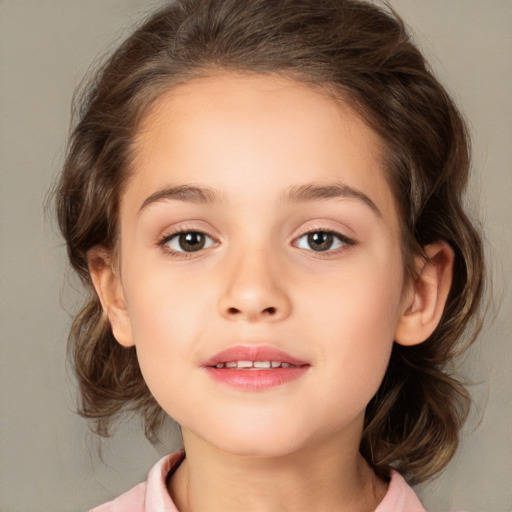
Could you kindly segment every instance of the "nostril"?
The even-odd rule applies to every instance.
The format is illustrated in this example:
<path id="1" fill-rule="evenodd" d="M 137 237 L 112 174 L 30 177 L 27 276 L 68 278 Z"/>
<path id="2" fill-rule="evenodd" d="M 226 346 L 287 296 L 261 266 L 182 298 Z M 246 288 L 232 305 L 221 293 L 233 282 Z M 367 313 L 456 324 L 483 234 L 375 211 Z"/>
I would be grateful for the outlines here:
<path id="1" fill-rule="evenodd" d="M 276 308 L 274 307 L 269 307 L 264 310 L 264 312 L 267 312 L 272 315 L 275 314 L 276 310 Z"/>
<path id="2" fill-rule="evenodd" d="M 231 307 L 228 309 L 228 313 L 230 314 L 234 314 L 239 313 L 239 310 L 233 307 Z"/>

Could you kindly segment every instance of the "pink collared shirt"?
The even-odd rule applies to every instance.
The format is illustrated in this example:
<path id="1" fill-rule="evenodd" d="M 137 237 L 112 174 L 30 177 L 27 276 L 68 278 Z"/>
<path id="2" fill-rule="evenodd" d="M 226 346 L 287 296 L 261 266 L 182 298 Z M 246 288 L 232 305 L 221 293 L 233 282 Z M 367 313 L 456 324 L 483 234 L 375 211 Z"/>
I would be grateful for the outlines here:
<path id="1" fill-rule="evenodd" d="M 150 471 L 146 482 L 140 484 L 113 500 L 91 510 L 90 512 L 179 512 L 168 493 L 166 483 L 168 474 L 177 468 L 184 458 L 184 451 L 179 451 L 161 459 Z M 426 512 L 414 492 L 398 472 L 392 470 L 390 483 L 387 493 L 374 512 Z"/>

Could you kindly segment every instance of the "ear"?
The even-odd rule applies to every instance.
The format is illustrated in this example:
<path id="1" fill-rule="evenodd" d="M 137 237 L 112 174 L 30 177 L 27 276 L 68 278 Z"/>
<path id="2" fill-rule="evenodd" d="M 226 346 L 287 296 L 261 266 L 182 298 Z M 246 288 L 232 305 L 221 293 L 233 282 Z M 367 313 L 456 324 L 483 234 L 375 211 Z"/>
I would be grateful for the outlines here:
<path id="1" fill-rule="evenodd" d="M 109 320 L 113 334 L 116 339 L 122 346 L 129 347 L 134 345 L 133 335 L 125 298 L 119 273 L 116 268 L 113 259 L 111 251 L 99 246 L 96 246 L 88 251 L 87 255 L 90 275 L 95 289 L 102 305 L 103 309 Z"/>
<path id="2" fill-rule="evenodd" d="M 404 295 L 402 306 L 395 332 L 395 341 L 402 345 L 410 346 L 422 343 L 431 335 L 440 322 L 452 283 L 454 255 L 452 248 L 445 241 L 438 241 L 423 248 L 427 257 L 416 257 L 416 278 L 409 286 Z"/>

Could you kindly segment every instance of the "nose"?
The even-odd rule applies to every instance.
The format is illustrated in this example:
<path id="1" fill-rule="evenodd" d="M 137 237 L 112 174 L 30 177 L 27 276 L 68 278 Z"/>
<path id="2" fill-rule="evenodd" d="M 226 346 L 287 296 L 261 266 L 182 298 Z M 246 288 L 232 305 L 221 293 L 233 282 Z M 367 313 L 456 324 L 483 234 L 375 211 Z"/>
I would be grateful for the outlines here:
<path id="1" fill-rule="evenodd" d="M 229 265 L 228 275 L 224 279 L 222 291 L 218 304 L 220 314 L 228 320 L 239 320 L 249 322 L 269 322 L 282 321 L 291 314 L 291 302 L 288 294 L 285 289 L 285 274 L 275 258 L 268 251 L 254 251 L 250 254 L 244 254 L 232 259 Z"/>

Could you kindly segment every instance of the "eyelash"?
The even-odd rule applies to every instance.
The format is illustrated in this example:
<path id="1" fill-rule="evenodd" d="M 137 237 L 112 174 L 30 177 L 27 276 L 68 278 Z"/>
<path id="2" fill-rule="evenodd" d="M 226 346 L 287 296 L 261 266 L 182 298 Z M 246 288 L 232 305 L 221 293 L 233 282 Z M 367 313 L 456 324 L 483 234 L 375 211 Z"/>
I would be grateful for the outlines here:
<path id="1" fill-rule="evenodd" d="M 347 250 L 351 247 L 357 245 L 356 241 L 337 231 L 318 227 L 310 229 L 302 233 L 293 240 L 295 242 L 306 236 L 311 234 L 320 233 L 331 235 L 343 244 L 338 248 L 333 250 L 319 251 L 305 249 L 304 250 L 315 253 L 317 257 L 324 258 L 338 254 Z M 207 232 L 195 229 L 182 228 L 167 234 L 157 241 L 157 245 L 163 249 L 166 253 L 172 257 L 184 260 L 193 258 L 196 252 L 199 253 L 202 249 L 190 252 L 181 251 L 177 251 L 169 248 L 167 244 L 172 240 L 180 235 L 194 233 L 206 236 L 215 241 L 215 238 Z M 296 247 L 295 243 L 293 245 Z"/>

